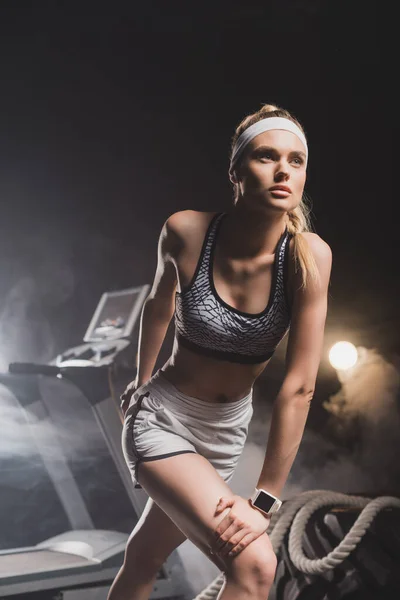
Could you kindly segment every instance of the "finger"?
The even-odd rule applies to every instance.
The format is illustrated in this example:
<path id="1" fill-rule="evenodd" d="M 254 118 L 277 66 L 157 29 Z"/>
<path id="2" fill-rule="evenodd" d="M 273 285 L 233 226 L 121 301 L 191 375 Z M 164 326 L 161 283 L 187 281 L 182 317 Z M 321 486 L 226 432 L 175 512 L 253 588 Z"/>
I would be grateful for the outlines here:
<path id="1" fill-rule="evenodd" d="M 122 413 L 123 411 L 124 416 L 128 409 L 129 405 L 129 403 L 124 401 L 124 403 L 123 401 L 120 406 Z"/>
<path id="2" fill-rule="evenodd" d="M 233 522 L 234 522 L 232 518 L 230 518 L 228 514 L 218 526 L 214 533 L 215 540 L 215 544 L 214 547 L 218 547 L 219 545 L 224 544 L 227 539 L 229 539 L 225 534 L 225 533 L 231 526 Z"/>
<path id="3" fill-rule="evenodd" d="M 228 557 L 232 557 L 237 556 L 241 552 L 253 541 L 259 537 L 258 535 L 253 532 L 247 534 L 229 551 L 227 555 Z"/>
<path id="4" fill-rule="evenodd" d="M 229 540 L 240 528 L 236 522 L 232 520 L 231 524 L 226 527 L 224 531 L 220 533 L 215 543 L 215 548 L 218 549 L 223 547 Z"/>
<path id="5" fill-rule="evenodd" d="M 234 499 L 232 498 L 221 497 L 217 505 L 216 509 L 216 513 L 219 513 L 226 508 L 231 507 L 232 507 L 234 503 Z"/>
<path id="6" fill-rule="evenodd" d="M 235 533 L 246 526 L 241 519 L 231 512 L 228 512 L 222 520 L 218 525 L 215 531 L 216 542 L 215 543 L 215 547 L 218 548 L 222 547 Z"/>
<path id="7" fill-rule="evenodd" d="M 125 401 L 129 401 L 133 393 L 133 390 L 127 389 L 121 394 L 120 398 Z"/>
<path id="8" fill-rule="evenodd" d="M 235 522 L 230 526 L 226 530 L 221 537 L 217 540 L 216 545 L 216 551 L 225 553 L 229 551 L 233 547 L 249 532 L 248 528 Z M 234 539 L 234 543 L 231 542 L 232 538 Z"/>
<path id="9" fill-rule="evenodd" d="M 215 543 L 216 545 L 220 540 L 220 539 L 235 520 L 235 517 L 229 513 L 228 512 L 218 525 L 214 531 Z"/>
<path id="10" fill-rule="evenodd" d="M 252 532 L 248 526 L 239 530 L 230 537 L 226 544 L 219 553 L 220 556 L 230 556 L 230 552 L 242 542 L 249 534 L 254 534 L 253 530 Z"/>

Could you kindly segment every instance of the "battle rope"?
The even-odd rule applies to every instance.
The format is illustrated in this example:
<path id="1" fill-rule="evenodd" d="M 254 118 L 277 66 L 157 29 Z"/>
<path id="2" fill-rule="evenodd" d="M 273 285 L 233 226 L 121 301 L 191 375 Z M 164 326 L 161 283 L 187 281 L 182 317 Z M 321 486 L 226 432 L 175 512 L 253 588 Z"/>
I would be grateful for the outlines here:
<path id="1" fill-rule="evenodd" d="M 295 518 L 289 534 L 289 554 L 292 561 L 298 570 L 310 574 L 320 574 L 337 566 L 356 548 L 373 520 L 380 510 L 387 507 L 396 507 L 400 509 L 400 499 L 389 496 L 383 496 L 373 499 L 362 497 L 348 496 L 330 491 L 325 497 L 315 498 L 301 508 Z M 302 549 L 302 538 L 307 522 L 318 507 L 335 504 L 360 508 L 364 507 L 350 530 L 336 548 L 323 558 L 310 559 L 305 556 Z"/>
<path id="2" fill-rule="evenodd" d="M 358 496 L 352 496 L 327 490 L 310 490 L 302 493 L 292 499 L 286 501 L 279 512 L 272 515 L 269 528 L 273 530 L 269 536 L 275 553 L 277 553 L 289 528 L 289 554 L 292 561 L 298 570 L 310 574 L 319 574 L 332 569 L 339 564 L 356 548 L 373 520 L 380 510 L 387 507 L 400 508 L 400 498 L 389 496 L 382 496 L 374 499 Z M 307 558 L 302 549 L 302 537 L 307 524 L 313 513 L 321 507 L 329 505 L 350 506 L 363 509 L 350 530 L 339 544 L 325 558 L 311 559 Z M 222 572 L 214 581 L 193 600 L 216 600 L 219 592 L 226 578 Z"/>

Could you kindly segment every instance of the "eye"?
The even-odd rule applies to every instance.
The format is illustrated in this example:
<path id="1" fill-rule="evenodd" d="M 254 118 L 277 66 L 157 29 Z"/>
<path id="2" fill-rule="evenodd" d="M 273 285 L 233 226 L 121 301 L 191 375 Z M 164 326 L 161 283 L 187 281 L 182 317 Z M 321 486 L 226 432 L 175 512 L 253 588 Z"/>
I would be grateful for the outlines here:
<path id="1" fill-rule="evenodd" d="M 295 163 L 299 166 L 303 165 L 304 161 L 301 157 L 294 157 L 293 160 L 298 162 Z"/>
<path id="2" fill-rule="evenodd" d="M 273 159 L 273 157 L 272 152 L 268 151 L 264 151 L 260 153 L 259 156 L 261 158 Z"/>

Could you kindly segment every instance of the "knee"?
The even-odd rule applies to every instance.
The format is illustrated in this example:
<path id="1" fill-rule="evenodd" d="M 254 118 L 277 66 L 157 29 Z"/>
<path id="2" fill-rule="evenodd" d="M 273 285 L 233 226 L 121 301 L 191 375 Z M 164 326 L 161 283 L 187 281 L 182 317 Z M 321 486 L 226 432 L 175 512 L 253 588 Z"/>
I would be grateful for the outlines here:
<path id="1" fill-rule="evenodd" d="M 245 562 L 246 565 L 247 575 L 257 586 L 269 589 L 273 583 L 277 565 L 277 559 L 275 554 L 272 549 L 266 548 L 264 552 L 249 552 Z"/>
<path id="2" fill-rule="evenodd" d="M 265 589 L 269 590 L 274 580 L 277 564 L 277 559 L 269 539 L 264 535 L 259 538 L 250 544 L 238 555 L 232 559 L 227 572 L 238 581 L 246 582 L 254 589 Z"/>

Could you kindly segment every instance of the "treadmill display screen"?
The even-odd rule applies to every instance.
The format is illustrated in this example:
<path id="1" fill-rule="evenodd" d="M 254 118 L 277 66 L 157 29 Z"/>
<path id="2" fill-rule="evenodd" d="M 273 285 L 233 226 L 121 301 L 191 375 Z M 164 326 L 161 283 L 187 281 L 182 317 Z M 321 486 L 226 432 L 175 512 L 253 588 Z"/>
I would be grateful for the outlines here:
<path id="1" fill-rule="evenodd" d="M 119 339 L 131 335 L 134 324 L 139 314 L 139 310 L 144 300 L 143 287 L 115 292 L 108 292 L 103 294 L 96 309 L 84 338 L 85 341 L 93 342 Z"/>

